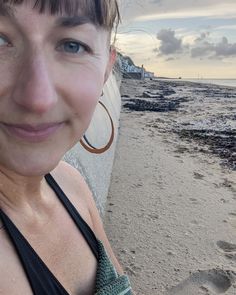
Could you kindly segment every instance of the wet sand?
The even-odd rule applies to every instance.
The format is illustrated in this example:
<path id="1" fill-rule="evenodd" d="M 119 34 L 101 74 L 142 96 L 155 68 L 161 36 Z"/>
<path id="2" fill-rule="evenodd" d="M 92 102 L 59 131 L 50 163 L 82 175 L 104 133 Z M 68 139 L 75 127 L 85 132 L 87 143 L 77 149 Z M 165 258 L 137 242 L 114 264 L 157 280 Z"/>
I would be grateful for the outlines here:
<path id="1" fill-rule="evenodd" d="M 182 82 L 181 89 L 170 84 L 158 84 L 164 87 L 161 93 L 153 89 L 156 82 L 152 81 L 143 82 L 132 80 L 124 80 L 121 89 L 123 105 L 120 124 L 119 135 L 111 183 L 104 220 L 105 229 L 115 252 L 125 270 L 130 277 L 135 292 L 140 295 L 163 294 L 189 295 L 210 294 L 236 294 L 236 172 L 234 168 L 234 135 L 228 139 L 233 141 L 233 148 L 230 148 L 227 155 L 214 152 L 214 149 L 207 139 L 205 142 L 198 139 L 182 136 L 179 132 L 185 127 L 193 126 L 190 118 L 200 116 L 194 111 L 204 103 L 199 100 L 207 93 L 198 94 L 199 101 L 190 98 L 189 89 L 197 85 Z M 153 102 L 154 96 L 162 94 L 166 100 L 167 106 L 167 111 L 156 111 L 126 107 L 126 103 L 137 104 L 129 99 Z M 225 114 L 229 116 L 224 125 L 220 130 L 225 131 L 234 131 L 234 121 L 229 110 L 231 104 L 225 104 Z M 229 88 L 225 88 L 226 94 L 233 96 L 235 91 Z M 217 122 L 203 122 L 211 129 Z M 199 125 L 204 119 L 200 118 L 195 129 L 200 130 Z M 218 107 L 210 112 L 222 111 Z M 176 106 L 172 103 L 176 98 Z M 216 106 L 216 102 L 211 103 Z M 178 88 L 179 92 L 174 91 Z M 147 91 L 151 92 L 144 95 Z"/>

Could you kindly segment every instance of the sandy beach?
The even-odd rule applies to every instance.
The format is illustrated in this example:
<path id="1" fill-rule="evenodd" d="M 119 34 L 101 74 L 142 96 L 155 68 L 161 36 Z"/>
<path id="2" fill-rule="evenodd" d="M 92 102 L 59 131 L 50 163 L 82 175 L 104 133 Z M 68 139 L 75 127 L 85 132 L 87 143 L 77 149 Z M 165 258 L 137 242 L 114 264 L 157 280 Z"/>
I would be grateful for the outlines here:
<path id="1" fill-rule="evenodd" d="M 236 158 L 235 143 L 236 133 L 235 118 L 236 88 L 204 86 L 188 82 L 149 81 L 123 80 L 121 87 L 122 106 L 119 134 L 113 171 L 104 221 L 105 228 L 114 250 L 130 279 L 136 294 L 140 295 L 163 294 L 189 295 L 210 294 L 236 294 L 236 173 L 235 162 Z"/>

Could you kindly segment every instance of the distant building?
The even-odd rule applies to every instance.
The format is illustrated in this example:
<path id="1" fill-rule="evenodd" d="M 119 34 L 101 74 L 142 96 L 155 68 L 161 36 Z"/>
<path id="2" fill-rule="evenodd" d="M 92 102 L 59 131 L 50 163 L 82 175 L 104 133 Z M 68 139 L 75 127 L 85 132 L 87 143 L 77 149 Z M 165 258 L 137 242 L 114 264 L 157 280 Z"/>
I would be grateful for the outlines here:
<path id="1" fill-rule="evenodd" d="M 140 67 L 136 66 L 132 60 L 129 56 L 123 56 L 122 54 L 118 53 L 117 63 L 116 67 L 118 66 L 120 69 L 124 78 L 139 79 L 149 78 L 153 78 L 154 77 L 154 73 L 148 72 L 145 70 L 144 66 Z"/>
<path id="2" fill-rule="evenodd" d="M 154 78 L 155 75 L 154 72 L 145 72 L 144 75 L 145 78 Z"/>

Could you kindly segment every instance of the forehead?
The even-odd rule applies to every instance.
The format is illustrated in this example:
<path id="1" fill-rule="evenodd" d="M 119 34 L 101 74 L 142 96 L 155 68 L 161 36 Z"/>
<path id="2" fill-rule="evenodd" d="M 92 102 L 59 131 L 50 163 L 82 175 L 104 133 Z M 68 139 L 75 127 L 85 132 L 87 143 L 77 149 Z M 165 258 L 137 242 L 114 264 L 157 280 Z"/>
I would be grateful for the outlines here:
<path id="1" fill-rule="evenodd" d="M 99 18 L 99 12 L 100 10 L 97 3 L 102 1 L 86 0 L 0 0 L 0 15 L 7 16 L 14 16 L 14 12 L 18 6 L 22 6 L 28 10 L 32 10 L 36 11 L 41 14 L 45 14 L 61 16 L 67 16 L 74 17 L 79 16 L 84 18 L 84 21 L 89 22 L 97 26 L 101 24 Z"/>
<path id="2" fill-rule="evenodd" d="M 105 27 L 100 25 L 96 25 L 88 14 L 87 15 L 82 12 L 84 10 L 78 9 L 76 13 L 70 14 L 63 10 L 59 13 L 51 13 L 47 9 L 42 12 L 32 6 L 33 1 L 24 1 L 20 4 L 3 4 L 1 0 L 0 1 L 0 13 L 1 23 L 8 26 L 9 21 L 14 26 L 16 26 L 18 30 L 22 32 L 30 38 L 30 36 L 37 37 L 41 37 L 48 33 L 58 31 L 58 29 L 68 30 L 73 30 L 73 32 L 82 32 L 92 40 L 94 40 L 94 45 L 96 44 L 105 48 L 110 45 L 110 37 L 111 39 L 110 31 Z"/>

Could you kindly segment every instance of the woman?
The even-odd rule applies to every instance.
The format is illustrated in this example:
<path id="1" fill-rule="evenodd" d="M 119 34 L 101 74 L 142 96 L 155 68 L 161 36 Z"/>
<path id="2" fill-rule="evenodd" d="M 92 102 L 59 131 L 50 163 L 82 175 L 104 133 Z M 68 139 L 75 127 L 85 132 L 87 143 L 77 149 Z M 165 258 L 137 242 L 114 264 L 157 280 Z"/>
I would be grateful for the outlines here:
<path id="1" fill-rule="evenodd" d="M 0 0 L 0 175 L 0 294 L 38 294 L 131 294 L 129 283 L 113 253 L 108 241 L 92 196 L 85 182 L 77 170 L 59 160 L 79 140 L 89 125 L 93 113 L 115 60 L 115 50 L 110 45 L 111 30 L 119 15 L 116 0 L 50 0 L 27 0 Z"/>

